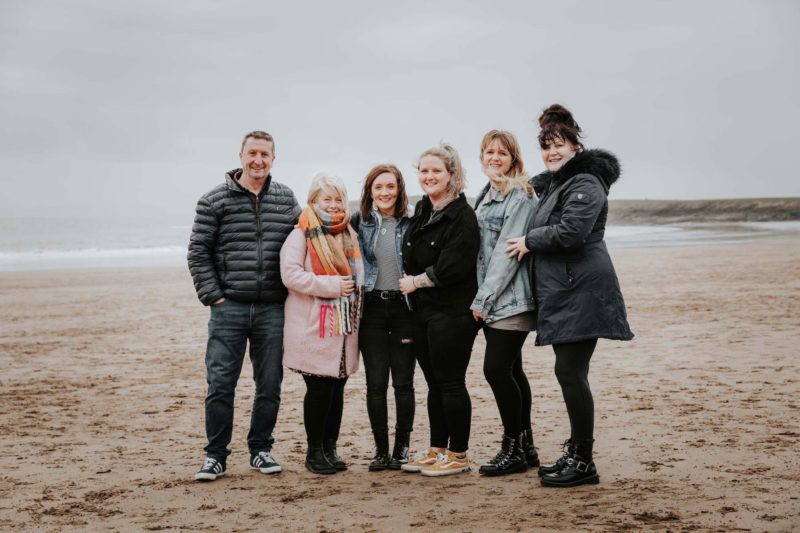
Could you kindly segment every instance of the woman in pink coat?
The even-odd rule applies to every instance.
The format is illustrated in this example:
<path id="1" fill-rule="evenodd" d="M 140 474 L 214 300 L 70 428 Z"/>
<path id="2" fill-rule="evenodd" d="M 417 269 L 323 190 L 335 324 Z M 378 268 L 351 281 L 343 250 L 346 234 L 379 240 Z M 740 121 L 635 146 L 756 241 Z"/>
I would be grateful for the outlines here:
<path id="1" fill-rule="evenodd" d="M 337 453 L 336 449 L 343 409 L 344 388 L 347 378 L 358 369 L 358 326 L 362 308 L 364 276 L 357 236 L 351 227 L 345 187 L 339 178 L 318 172 L 313 178 L 308 197 L 308 205 L 301 215 L 298 225 L 290 234 L 280 252 L 281 277 L 289 292 L 285 305 L 284 348 L 284 366 L 303 375 L 307 388 L 304 400 L 304 421 L 308 444 L 306 467 L 315 474 L 332 474 L 347 467 Z"/>

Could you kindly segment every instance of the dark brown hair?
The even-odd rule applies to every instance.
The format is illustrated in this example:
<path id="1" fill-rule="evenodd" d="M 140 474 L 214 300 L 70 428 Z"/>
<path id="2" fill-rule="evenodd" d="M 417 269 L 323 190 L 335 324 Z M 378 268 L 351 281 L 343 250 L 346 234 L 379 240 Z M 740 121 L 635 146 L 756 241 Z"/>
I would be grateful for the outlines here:
<path id="1" fill-rule="evenodd" d="M 373 202 L 371 188 L 377 177 L 384 173 L 390 173 L 395 176 L 397 183 L 397 196 L 395 206 L 394 217 L 399 219 L 407 215 L 408 209 L 408 198 L 406 193 L 404 180 L 400 171 L 395 165 L 389 164 L 380 164 L 375 166 L 370 170 L 365 178 L 361 197 L 360 208 L 360 212 L 362 220 L 367 221 L 371 221 Z"/>
<path id="2" fill-rule="evenodd" d="M 269 133 L 262 131 L 258 130 L 254 130 L 246 134 L 243 139 L 242 143 L 241 150 L 243 150 L 246 142 L 249 138 L 260 139 L 270 142 L 272 147 L 272 152 L 273 158 L 275 155 L 275 143 L 273 137 Z"/>
<path id="3" fill-rule="evenodd" d="M 538 140 L 541 148 L 546 148 L 548 144 L 556 139 L 567 141 L 574 145 L 578 150 L 582 150 L 583 146 L 581 142 L 582 135 L 582 131 L 569 110 L 560 104 L 553 104 L 545 108 L 539 118 L 540 132 L 538 136 Z"/>

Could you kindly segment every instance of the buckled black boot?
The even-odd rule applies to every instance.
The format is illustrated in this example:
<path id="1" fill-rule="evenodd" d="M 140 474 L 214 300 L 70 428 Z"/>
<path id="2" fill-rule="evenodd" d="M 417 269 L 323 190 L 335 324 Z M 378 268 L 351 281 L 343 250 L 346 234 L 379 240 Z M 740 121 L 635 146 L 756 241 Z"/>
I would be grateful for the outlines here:
<path id="1" fill-rule="evenodd" d="M 540 466 L 540 461 L 537 450 L 534 445 L 534 443 L 531 430 L 524 430 L 522 433 L 522 448 L 528 467 L 532 468 Z"/>
<path id="2" fill-rule="evenodd" d="M 391 458 L 389 463 L 388 468 L 392 470 L 400 470 L 403 465 L 409 463 L 410 432 L 405 431 L 401 432 L 397 431 L 395 437 L 395 441 Z"/>
<path id="3" fill-rule="evenodd" d="M 587 484 L 595 484 L 599 483 L 599 477 L 594 463 L 591 459 L 587 460 L 576 454 L 574 454 L 566 460 L 566 465 L 558 472 L 545 475 L 541 477 L 541 485 L 548 487 L 572 487 Z"/>
<path id="4" fill-rule="evenodd" d="M 390 458 L 388 454 L 389 442 L 388 433 L 384 432 L 385 433 L 375 433 L 374 436 L 376 450 L 373 458 L 368 467 L 368 471 L 380 471 L 388 469 L 390 464 Z"/>
<path id="5" fill-rule="evenodd" d="M 553 463 L 545 464 L 541 465 L 538 470 L 538 475 L 542 476 L 559 472 L 566 464 L 567 459 L 572 455 L 573 451 L 572 439 L 571 438 L 564 441 L 563 446 L 564 451 L 561 457 Z"/>
<path id="6" fill-rule="evenodd" d="M 323 442 L 324 455 L 332 466 L 338 471 L 342 471 L 347 470 L 347 465 L 337 453 L 337 439 L 325 439 Z"/>
<path id="7" fill-rule="evenodd" d="M 514 473 L 525 472 L 528 467 L 521 443 L 521 435 L 515 439 L 504 435 L 502 439 L 501 450 L 493 459 L 479 468 L 479 473 L 488 476 L 499 476 Z"/>
<path id="8" fill-rule="evenodd" d="M 313 473 L 327 475 L 336 473 L 336 469 L 334 467 L 328 460 L 325 455 L 323 447 L 321 444 L 317 444 L 313 445 L 309 443 L 307 453 L 305 464 L 306 468 Z"/>

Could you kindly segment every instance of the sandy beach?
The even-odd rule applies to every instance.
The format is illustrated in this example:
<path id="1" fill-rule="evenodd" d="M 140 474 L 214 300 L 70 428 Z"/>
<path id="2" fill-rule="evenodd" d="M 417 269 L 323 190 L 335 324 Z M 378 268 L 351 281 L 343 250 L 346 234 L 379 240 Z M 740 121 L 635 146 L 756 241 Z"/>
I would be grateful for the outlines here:
<path id="1" fill-rule="evenodd" d="M 593 360 L 591 377 L 596 406 L 596 457 L 601 485 L 567 490 L 542 488 L 535 473 L 482 479 L 476 472 L 445 478 L 426 478 L 398 472 L 367 473 L 373 445 L 366 413 L 363 371 L 348 381 L 340 450 L 351 470 L 334 476 L 314 476 L 303 468 L 305 437 L 302 425 L 303 382 L 298 375 L 286 373 L 274 451 L 285 471 L 270 477 L 249 469 L 245 439 L 253 390 L 248 362 L 239 383 L 234 436 L 227 476 L 211 484 L 196 483 L 192 476 L 203 460 L 205 375 L 204 356 L 208 310 L 197 302 L 187 269 L 74 270 L 0 274 L 0 471 L 0 531 L 133 531 L 150 530 L 229 531 L 312 530 L 339 531 L 470 531 L 605 530 L 790 531 L 800 529 L 800 361 L 800 238 L 736 245 L 623 249 L 613 253 L 636 339 L 628 344 L 601 340 Z M 549 347 L 534 348 L 532 336 L 525 345 L 525 366 L 534 394 L 534 436 L 544 460 L 555 459 L 569 430 Z M 494 455 L 502 429 L 493 396 L 482 375 L 483 339 L 479 334 L 467 378 L 474 406 L 470 457 L 478 464 Z M 427 444 L 425 384 L 417 371 L 417 425 L 411 441 L 415 451 Z"/>

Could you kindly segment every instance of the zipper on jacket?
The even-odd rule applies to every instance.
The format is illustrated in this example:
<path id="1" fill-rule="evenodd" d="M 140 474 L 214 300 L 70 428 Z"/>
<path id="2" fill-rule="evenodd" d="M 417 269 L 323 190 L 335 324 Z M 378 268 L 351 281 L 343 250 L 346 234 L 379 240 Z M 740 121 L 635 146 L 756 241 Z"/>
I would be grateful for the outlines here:
<path id="1" fill-rule="evenodd" d="M 257 256 L 258 261 L 257 278 L 257 301 L 261 300 L 262 283 L 263 275 L 263 259 L 262 240 L 261 231 L 260 208 L 259 196 L 254 195 L 254 203 L 256 220 Z"/>
<path id="2" fill-rule="evenodd" d="M 567 280 L 569 285 L 572 286 L 574 282 L 574 276 L 572 270 L 569 265 L 569 263 L 565 264 L 565 268 L 567 276 Z"/>

